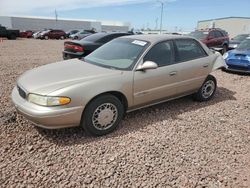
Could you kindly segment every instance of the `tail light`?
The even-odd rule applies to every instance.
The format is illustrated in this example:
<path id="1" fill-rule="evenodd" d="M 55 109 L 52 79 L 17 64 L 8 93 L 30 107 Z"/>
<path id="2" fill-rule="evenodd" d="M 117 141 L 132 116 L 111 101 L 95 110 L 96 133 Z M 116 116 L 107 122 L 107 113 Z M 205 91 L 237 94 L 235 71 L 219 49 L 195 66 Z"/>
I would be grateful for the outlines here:
<path id="1" fill-rule="evenodd" d="M 83 52 L 84 50 L 85 49 L 81 46 L 70 44 L 65 44 L 64 47 L 66 49 L 71 49 L 77 52 Z"/>

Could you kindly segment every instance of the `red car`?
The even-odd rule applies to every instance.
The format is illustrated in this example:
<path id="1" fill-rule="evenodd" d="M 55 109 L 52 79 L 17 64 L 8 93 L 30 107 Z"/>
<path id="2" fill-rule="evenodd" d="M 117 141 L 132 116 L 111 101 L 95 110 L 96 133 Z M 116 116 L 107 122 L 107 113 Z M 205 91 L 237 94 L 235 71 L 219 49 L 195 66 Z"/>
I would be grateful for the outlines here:
<path id="1" fill-rule="evenodd" d="M 27 31 L 20 32 L 20 37 L 25 38 L 32 38 L 33 32 L 29 30 Z"/>
<path id="2" fill-rule="evenodd" d="M 223 55 L 228 49 L 229 45 L 229 38 L 227 32 L 221 29 L 217 28 L 213 28 L 211 29 L 201 30 L 197 30 L 193 32 L 192 32 L 188 35 L 191 36 L 199 40 L 205 44 L 210 48 L 218 49 L 218 51 L 221 51 Z"/>
<path id="3" fill-rule="evenodd" d="M 45 40 L 52 39 L 65 39 L 66 37 L 66 33 L 62 30 L 48 30 L 47 32 L 43 32 L 39 37 L 41 39 L 47 39 Z"/>

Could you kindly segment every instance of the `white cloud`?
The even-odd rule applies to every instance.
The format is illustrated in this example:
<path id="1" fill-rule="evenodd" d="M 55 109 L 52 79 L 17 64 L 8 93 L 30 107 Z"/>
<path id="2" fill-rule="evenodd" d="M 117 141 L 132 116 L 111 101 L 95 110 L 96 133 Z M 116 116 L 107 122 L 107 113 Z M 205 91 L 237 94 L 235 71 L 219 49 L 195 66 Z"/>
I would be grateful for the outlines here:
<path id="1" fill-rule="evenodd" d="M 50 12 L 55 9 L 59 10 L 57 11 L 72 10 L 82 8 L 100 7 L 104 6 L 121 5 L 125 4 L 142 3 L 149 2 L 156 3 L 156 1 L 148 0 L 0 0 L 0 15 L 27 15 L 31 12 L 37 11 Z M 176 0 L 165 0 L 165 2 L 171 2 Z"/>

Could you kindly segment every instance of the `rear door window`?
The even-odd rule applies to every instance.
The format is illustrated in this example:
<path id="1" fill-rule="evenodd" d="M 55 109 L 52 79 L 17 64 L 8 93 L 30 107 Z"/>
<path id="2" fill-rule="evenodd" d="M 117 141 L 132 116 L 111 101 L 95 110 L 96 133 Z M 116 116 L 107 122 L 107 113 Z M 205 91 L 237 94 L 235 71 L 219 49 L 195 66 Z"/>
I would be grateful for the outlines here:
<path id="1" fill-rule="evenodd" d="M 182 62 L 191 60 L 201 58 L 207 56 L 206 52 L 204 50 L 198 42 L 194 40 L 190 39 L 177 39 L 179 40 L 175 40 L 176 52 L 176 62 Z"/>

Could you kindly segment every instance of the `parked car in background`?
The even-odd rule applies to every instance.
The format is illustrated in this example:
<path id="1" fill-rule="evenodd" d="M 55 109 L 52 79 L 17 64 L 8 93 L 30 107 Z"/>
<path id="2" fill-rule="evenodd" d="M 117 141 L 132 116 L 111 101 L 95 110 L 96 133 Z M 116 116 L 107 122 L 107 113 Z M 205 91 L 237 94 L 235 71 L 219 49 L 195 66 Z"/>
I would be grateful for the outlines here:
<path id="1" fill-rule="evenodd" d="M 96 33 L 94 32 L 83 30 L 81 31 L 80 31 L 74 34 L 70 35 L 70 37 L 71 39 L 80 40 L 90 35 Z"/>
<path id="2" fill-rule="evenodd" d="M 4 37 L 9 39 L 10 40 L 14 40 L 18 37 L 20 36 L 20 32 L 19 30 L 7 29 L 6 28 L 6 27 L 0 25 L 0 37 Z"/>
<path id="3" fill-rule="evenodd" d="M 66 37 L 66 33 L 62 30 L 52 30 L 54 29 L 46 31 L 45 31 L 40 34 L 39 38 L 42 39 L 47 39 L 45 40 L 52 39 L 65 39 Z"/>
<path id="4" fill-rule="evenodd" d="M 39 38 L 39 34 L 43 31 L 36 31 L 38 32 L 33 33 L 32 37 L 35 39 Z"/>
<path id="5" fill-rule="evenodd" d="M 23 38 L 32 38 L 33 32 L 34 31 L 28 30 L 20 32 L 20 37 Z"/>
<path id="6" fill-rule="evenodd" d="M 221 52 L 223 54 L 228 50 L 229 44 L 229 38 L 227 32 L 221 29 L 217 28 L 213 28 L 213 29 L 200 30 L 196 30 L 196 31 L 190 33 L 189 36 L 193 37 L 199 40 L 205 44 L 209 47 Z"/>
<path id="7" fill-rule="evenodd" d="M 64 42 L 64 46 L 63 57 L 65 59 L 77 58 L 81 58 L 89 54 L 104 44 L 114 39 L 122 36 L 131 35 L 130 33 L 98 33 L 85 37 L 84 39 L 77 41 L 68 41 Z"/>
<path id="8" fill-rule="evenodd" d="M 75 34 L 79 32 L 79 30 L 70 30 L 66 32 L 66 38 L 67 38 L 71 37 L 69 36 Z"/>
<path id="9" fill-rule="evenodd" d="M 121 121 L 125 113 L 134 110 L 192 94 L 197 101 L 209 101 L 214 95 L 217 87 L 216 78 L 209 74 L 213 71 L 226 65 L 222 57 L 218 52 L 214 53 L 203 44 L 195 39 L 176 35 L 169 36 L 165 35 L 133 35 L 123 37 L 113 40 L 99 48 L 95 51 L 81 60 L 75 59 L 51 64 L 36 68 L 25 73 L 18 79 L 17 84 L 13 90 L 12 95 L 12 99 L 18 111 L 38 126 L 45 128 L 52 129 L 78 126 L 82 126 L 88 133 L 95 135 L 104 135 L 113 131 Z"/>
<path id="10" fill-rule="evenodd" d="M 37 37 L 36 35 L 37 39 L 42 39 L 41 36 L 42 36 L 46 33 L 50 31 L 51 30 L 46 30 L 48 29 L 41 31 L 38 33 L 37 32 Z"/>
<path id="11" fill-rule="evenodd" d="M 250 37 L 240 43 L 236 49 L 229 51 L 223 55 L 223 57 L 225 60 L 228 67 L 226 70 L 235 72 L 250 73 Z"/>
<path id="12" fill-rule="evenodd" d="M 247 38 L 250 37 L 250 34 L 242 34 L 238 35 L 230 40 L 229 43 L 229 50 L 237 48 L 239 44 Z"/>

